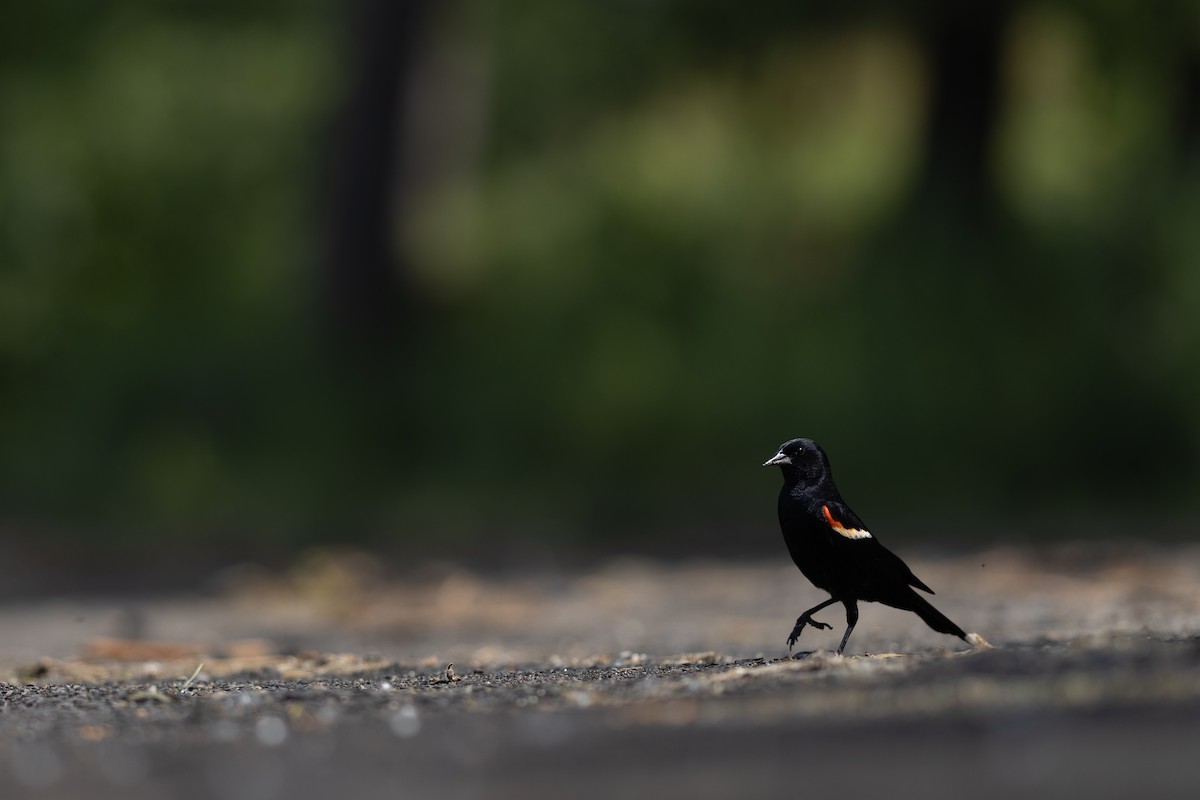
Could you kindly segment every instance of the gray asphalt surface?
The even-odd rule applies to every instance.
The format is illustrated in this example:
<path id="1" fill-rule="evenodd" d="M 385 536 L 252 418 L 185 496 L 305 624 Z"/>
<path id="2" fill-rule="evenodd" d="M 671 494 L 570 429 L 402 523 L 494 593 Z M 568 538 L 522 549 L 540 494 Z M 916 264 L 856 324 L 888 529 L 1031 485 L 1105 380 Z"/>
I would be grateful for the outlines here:
<path id="1" fill-rule="evenodd" d="M 840 614 L 822 615 L 836 630 L 805 633 L 799 658 L 789 658 L 782 643 L 796 614 L 820 598 L 786 565 L 615 561 L 588 572 L 484 576 L 447 565 L 399 580 L 361 555 L 322 554 L 284 576 L 237 570 L 204 595 L 134 600 L 64 600 L 0 608 L 0 797 L 90 798 L 549 797 L 719 797 L 834 792 L 847 796 L 994 797 L 1192 797 L 1200 785 L 1200 549 L 1175 548 L 986 552 L 911 560 L 918 574 L 938 590 L 936 601 L 950 616 L 997 646 L 980 650 L 922 629 L 905 615 L 868 604 L 845 658 L 828 654 L 840 635 Z M 99 647 L 94 637 L 130 634 L 133 643 L 185 645 L 156 658 Z"/>

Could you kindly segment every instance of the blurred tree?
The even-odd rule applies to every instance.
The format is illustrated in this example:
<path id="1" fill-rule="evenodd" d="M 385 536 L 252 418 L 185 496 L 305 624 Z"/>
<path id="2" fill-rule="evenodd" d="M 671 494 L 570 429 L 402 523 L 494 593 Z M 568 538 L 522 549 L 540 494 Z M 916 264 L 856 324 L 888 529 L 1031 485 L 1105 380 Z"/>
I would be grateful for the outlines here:
<path id="1" fill-rule="evenodd" d="M 346 64 L 346 88 L 334 118 L 324 203 L 324 245 L 320 262 L 322 303 L 327 324 L 336 338 L 378 354 L 389 345 L 399 319 L 414 304 L 413 289 L 404 255 L 396 251 L 392 231 L 405 199 L 399 195 L 406 184 L 400 172 L 403 166 L 404 134 L 410 127 L 402 116 L 408 105 L 405 100 L 412 88 L 411 71 L 427 16 L 422 0 L 354 0 L 344 5 L 348 20 L 348 35 L 340 48 Z"/>
<path id="2" fill-rule="evenodd" d="M 1184 40 L 1176 62 L 1175 121 L 1174 119 L 1175 138 L 1182 162 L 1194 167 L 1200 159 L 1200 43 L 1193 38 Z"/>
<path id="3" fill-rule="evenodd" d="M 930 85 L 925 139 L 922 151 L 921 175 L 911 201 L 915 204 L 932 203 L 939 213 L 954 215 L 956 224 L 978 225 L 990 220 L 998 210 L 992 156 L 1001 116 L 1002 78 L 1005 39 L 1012 13 L 1012 4 L 1006 0 L 984 0 L 967 5 L 955 3 L 941 4 L 937 13 L 921 18 L 917 36 L 925 53 Z"/>

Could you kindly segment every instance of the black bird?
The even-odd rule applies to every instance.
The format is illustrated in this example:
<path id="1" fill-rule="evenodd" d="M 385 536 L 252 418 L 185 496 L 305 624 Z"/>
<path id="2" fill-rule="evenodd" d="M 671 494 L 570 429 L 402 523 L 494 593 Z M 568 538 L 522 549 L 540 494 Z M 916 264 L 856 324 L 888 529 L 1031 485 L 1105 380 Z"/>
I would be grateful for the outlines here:
<path id="1" fill-rule="evenodd" d="M 783 474 L 783 485 L 778 502 L 778 514 L 783 536 L 793 561 L 808 580 L 830 594 L 830 598 L 800 615 L 788 639 L 789 652 L 806 626 L 830 630 L 830 625 L 812 619 L 812 614 L 839 601 L 846 609 L 847 628 L 836 653 L 841 654 L 859 618 L 858 601 L 880 602 L 893 607 L 914 612 L 935 631 L 955 635 L 975 645 L 965 632 L 916 592 L 913 587 L 933 595 L 933 591 L 916 577 L 904 562 L 881 544 L 843 500 L 833 480 L 828 458 L 823 450 L 811 439 L 797 438 L 784 443 L 763 466 L 780 466 Z"/>

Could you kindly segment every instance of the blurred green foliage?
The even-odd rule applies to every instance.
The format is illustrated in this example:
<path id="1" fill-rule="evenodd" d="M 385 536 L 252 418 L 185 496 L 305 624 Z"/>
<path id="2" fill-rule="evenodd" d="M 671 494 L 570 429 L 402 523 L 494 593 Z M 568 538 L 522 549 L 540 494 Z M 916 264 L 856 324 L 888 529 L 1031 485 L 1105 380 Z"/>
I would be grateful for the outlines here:
<path id="1" fill-rule="evenodd" d="M 734 18 L 718 4 L 654 1 L 454 3 L 429 8 L 419 66 L 406 79 L 434 86 L 410 118 L 412 179 L 393 228 L 398 269 L 405 269 L 408 324 L 361 362 L 328 341 L 316 295 L 325 138 L 347 80 L 339 3 L 179 3 L 43 3 L 25 7 L 0 37 L 0 511 L 9 521 L 169 541 L 199 532 L 268 542 L 300 537 L 557 535 L 770 521 L 776 480 L 757 468 L 781 440 L 802 434 L 824 440 L 846 491 L 864 511 L 931 517 L 929 532 L 948 532 L 950 514 L 1018 518 L 1036 511 L 1193 511 L 1200 429 L 1200 148 L 1179 123 L 1180 63 L 1200 50 L 1199 15 L 1186 3 L 1161 3 L 1154 26 L 1111 4 L 1016 3 L 1003 36 L 1002 98 L 989 166 L 997 205 L 984 226 L 964 218 L 952 195 L 920 192 L 932 78 L 920 34 L 933 12 L 839 14 L 820 4 L 753 4 Z"/>

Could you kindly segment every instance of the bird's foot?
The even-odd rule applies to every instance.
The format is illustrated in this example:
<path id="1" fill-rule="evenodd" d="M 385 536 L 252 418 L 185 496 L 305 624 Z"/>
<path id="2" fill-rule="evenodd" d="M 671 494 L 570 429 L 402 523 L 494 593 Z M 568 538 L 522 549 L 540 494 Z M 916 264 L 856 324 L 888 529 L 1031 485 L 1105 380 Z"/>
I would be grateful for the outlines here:
<path id="1" fill-rule="evenodd" d="M 811 626 L 818 629 L 831 629 L 831 625 L 817 621 L 805 614 L 798 618 L 788 640 L 789 653 L 792 650 L 799 638 L 805 626 Z"/>

